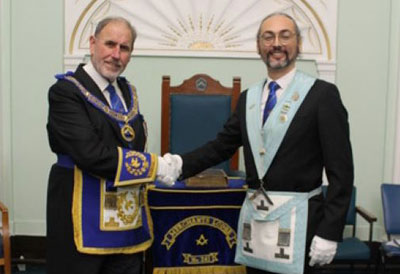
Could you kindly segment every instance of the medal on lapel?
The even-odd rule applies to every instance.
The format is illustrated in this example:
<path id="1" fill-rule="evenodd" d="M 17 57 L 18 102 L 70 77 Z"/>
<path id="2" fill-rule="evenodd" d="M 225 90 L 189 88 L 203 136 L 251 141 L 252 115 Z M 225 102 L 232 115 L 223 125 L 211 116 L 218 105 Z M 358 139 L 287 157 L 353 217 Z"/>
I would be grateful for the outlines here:
<path id="1" fill-rule="evenodd" d="M 280 113 L 279 119 L 281 123 L 285 123 L 288 119 L 288 115 L 287 115 L 291 107 L 290 102 L 285 102 L 283 105 L 281 110 Z"/>

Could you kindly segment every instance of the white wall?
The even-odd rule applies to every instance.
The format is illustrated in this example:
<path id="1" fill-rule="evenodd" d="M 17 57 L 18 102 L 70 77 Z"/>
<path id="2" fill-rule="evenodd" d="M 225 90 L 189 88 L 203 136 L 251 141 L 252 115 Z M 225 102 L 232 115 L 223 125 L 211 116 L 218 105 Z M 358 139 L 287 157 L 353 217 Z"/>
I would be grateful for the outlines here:
<path id="1" fill-rule="evenodd" d="M 11 162 L 10 131 L 11 126 L 10 115 L 11 111 L 10 106 L 10 94 L 9 90 L 11 89 L 10 82 L 10 44 L 9 40 L 10 32 L 10 4 L 6 1 L 0 0 L 0 129 L 1 127 L 0 136 L 0 199 L 7 205 L 12 205 L 11 176 Z"/>

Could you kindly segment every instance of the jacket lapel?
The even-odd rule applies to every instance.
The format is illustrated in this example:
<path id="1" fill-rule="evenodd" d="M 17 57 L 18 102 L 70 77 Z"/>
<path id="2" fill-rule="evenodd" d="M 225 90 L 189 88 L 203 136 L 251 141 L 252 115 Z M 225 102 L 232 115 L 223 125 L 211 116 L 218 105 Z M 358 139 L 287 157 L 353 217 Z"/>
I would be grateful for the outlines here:
<path id="1" fill-rule="evenodd" d="M 120 89 L 122 93 L 127 109 L 128 110 L 130 109 L 131 101 L 131 96 L 128 85 L 123 83 L 125 82 L 123 81 L 122 81 L 118 78 L 117 77 L 117 82 Z"/>
<path id="2" fill-rule="evenodd" d="M 99 99 L 105 104 L 109 106 L 109 104 L 106 99 L 103 93 L 92 79 L 86 72 L 83 68 L 83 64 L 81 64 L 77 69 L 74 75 L 79 82 L 93 95 L 97 97 Z"/>

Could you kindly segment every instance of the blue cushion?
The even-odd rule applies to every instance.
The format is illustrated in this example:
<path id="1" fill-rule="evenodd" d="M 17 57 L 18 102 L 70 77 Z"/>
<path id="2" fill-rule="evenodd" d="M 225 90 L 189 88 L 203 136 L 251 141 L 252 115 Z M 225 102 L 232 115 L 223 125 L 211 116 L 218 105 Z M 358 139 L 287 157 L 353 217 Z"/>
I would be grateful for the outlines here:
<path id="1" fill-rule="evenodd" d="M 400 256 L 400 248 L 399 246 L 395 246 L 392 244 L 388 244 L 388 242 L 384 243 L 382 243 L 382 246 L 385 253 L 388 257 Z"/>
<path id="2" fill-rule="evenodd" d="M 352 238 L 346 238 L 341 242 L 338 243 L 338 247 L 337 252 L 334 258 L 336 260 L 368 260 L 370 257 L 370 250 L 368 246 L 368 245 L 356 238 L 350 237 Z"/>
<path id="3" fill-rule="evenodd" d="M 224 124 L 231 114 L 231 97 L 226 95 L 214 95 L 210 96 L 198 95 L 176 95 L 171 95 L 170 139 L 170 152 L 180 154 L 188 152 L 214 139 L 218 132 L 222 130 Z M 218 168 L 222 168 L 229 173 L 229 161 L 219 165 Z"/>
<path id="4" fill-rule="evenodd" d="M 383 204 L 384 219 L 385 229 L 388 234 L 400 234 L 400 210 L 399 212 L 400 205 L 400 185 L 390 184 L 382 184 L 381 187 L 382 200 Z"/>
<path id="5" fill-rule="evenodd" d="M 3 253 L 3 238 L 1 234 L 0 235 L 0 258 L 3 258 L 4 254 Z"/>

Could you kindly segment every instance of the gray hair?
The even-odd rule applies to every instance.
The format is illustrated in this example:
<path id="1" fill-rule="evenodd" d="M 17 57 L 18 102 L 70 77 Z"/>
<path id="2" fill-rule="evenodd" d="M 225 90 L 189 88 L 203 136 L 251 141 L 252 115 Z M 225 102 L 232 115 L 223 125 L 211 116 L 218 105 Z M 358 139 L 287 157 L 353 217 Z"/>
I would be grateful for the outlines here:
<path id="1" fill-rule="evenodd" d="M 126 19 L 122 17 L 107 17 L 103 19 L 97 24 L 94 35 L 97 38 L 100 33 L 109 23 L 116 22 L 121 22 L 125 24 L 129 29 L 130 30 L 132 39 L 131 48 L 133 48 L 133 44 L 137 36 L 137 33 L 135 29 L 130 22 Z"/>
<path id="2" fill-rule="evenodd" d="M 261 33 L 261 27 L 264 22 L 270 18 L 278 15 L 283 16 L 287 18 L 293 22 L 295 28 L 295 32 L 297 40 L 298 41 L 302 40 L 301 39 L 301 36 L 300 29 L 297 24 L 293 17 L 285 13 L 281 12 L 274 12 L 263 18 L 261 22 L 258 30 L 256 39 L 259 41 Z"/>

